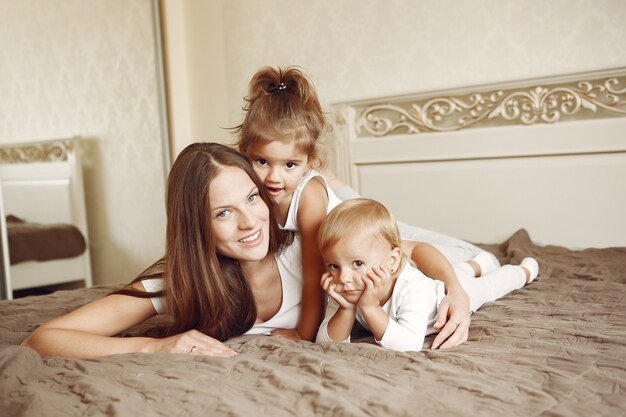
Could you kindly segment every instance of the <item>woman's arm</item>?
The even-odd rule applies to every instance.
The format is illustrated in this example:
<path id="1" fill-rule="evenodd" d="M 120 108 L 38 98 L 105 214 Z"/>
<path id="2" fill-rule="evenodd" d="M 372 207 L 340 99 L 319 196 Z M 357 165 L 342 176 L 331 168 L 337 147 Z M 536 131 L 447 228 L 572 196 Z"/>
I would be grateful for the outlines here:
<path id="1" fill-rule="evenodd" d="M 432 344 L 431 349 L 452 347 L 467 341 L 470 323 L 469 308 L 469 298 L 461 286 L 452 267 L 445 257 L 433 246 L 426 243 L 410 241 L 402 241 L 402 250 L 426 276 L 445 282 L 446 296 L 438 308 L 437 320 L 434 326 L 439 332 Z"/>
<path id="2" fill-rule="evenodd" d="M 22 344 L 35 350 L 43 356 L 58 356 L 80 358 L 90 358 L 114 354 L 136 352 L 163 352 L 205 354 L 219 356 L 232 356 L 234 352 L 218 341 L 194 330 L 178 335 L 162 339 L 143 337 L 113 337 L 121 332 L 143 321 L 156 314 L 150 299 L 113 294 L 92 302 L 76 310 L 42 325 L 29 336 Z M 137 288 L 142 284 L 135 284 Z M 196 346 L 191 353 L 192 346 Z"/>

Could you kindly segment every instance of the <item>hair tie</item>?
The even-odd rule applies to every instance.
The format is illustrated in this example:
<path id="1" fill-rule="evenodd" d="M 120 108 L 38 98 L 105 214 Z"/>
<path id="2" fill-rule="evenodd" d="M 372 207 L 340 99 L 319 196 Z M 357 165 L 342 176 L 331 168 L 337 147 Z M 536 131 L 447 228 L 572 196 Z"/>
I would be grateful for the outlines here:
<path id="1" fill-rule="evenodd" d="M 287 85 L 282 82 L 281 82 L 277 85 L 275 85 L 271 88 L 270 93 L 276 93 L 285 92 L 287 89 Z"/>

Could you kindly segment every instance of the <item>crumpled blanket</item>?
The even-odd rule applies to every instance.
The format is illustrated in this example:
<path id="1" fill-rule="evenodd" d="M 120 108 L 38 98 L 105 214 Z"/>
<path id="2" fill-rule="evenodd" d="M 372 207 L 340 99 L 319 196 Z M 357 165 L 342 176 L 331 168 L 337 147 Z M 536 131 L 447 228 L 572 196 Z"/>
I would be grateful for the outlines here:
<path id="1" fill-rule="evenodd" d="M 516 263 L 526 256 L 535 256 L 542 268 L 537 281 L 481 308 L 473 317 L 468 342 L 445 351 L 395 352 L 378 347 L 367 335 L 360 343 L 310 343 L 265 336 L 242 336 L 227 342 L 239 355 L 228 359 L 171 354 L 123 354 L 88 360 L 40 357 L 37 353 L 18 344 L 41 323 L 108 293 L 112 288 L 79 289 L 0 303 L 0 411 L 6 416 L 78 415 L 223 416 L 516 416 L 623 416 L 626 404 L 626 248 L 591 249 L 575 251 L 559 247 L 534 245 L 523 229 L 500 245 L 483 246 L 495 251 L 501 260 Z M 158 333 L 164 318 L 157 317 L 128 331 L 130 335 Z"/>

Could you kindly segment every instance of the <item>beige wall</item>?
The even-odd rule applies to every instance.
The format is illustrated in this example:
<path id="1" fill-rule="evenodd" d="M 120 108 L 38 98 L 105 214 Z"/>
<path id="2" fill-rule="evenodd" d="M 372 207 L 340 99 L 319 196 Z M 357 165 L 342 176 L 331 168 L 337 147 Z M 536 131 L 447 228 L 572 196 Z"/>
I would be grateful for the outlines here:
<path id="1" fill-rule="evenodd" d="M 80 135 L 85 139 L 84 174 L 92 264 L 95 283 L 127 282 L 164 252 L 165 223 L 164 204 L 164 183 L 151 7 L 151 0 L 20 0 L 0 0 L 0 143 Z"/>
<path id="2" fill-rule="evenodd" d="M 479 0 L 475 1 L 373 0 L 320 0 L 313 2 L 302 0 L 278 0 L 262 1 L 230 0 L 224 3 L 224 26 L 226 30 L 226 59 L 231 115 L 238 115 L 239 99 L 251 74 L 262 64 L 279 65 L 298 64 L 309 70 L 324 102 L 408 93 L 614 67 L 626 64 L 626 0 L 579 1 L 563 0 Z"/>
<path id="3" fill-rule="evenodd" d="M 324 106 L 341 100 L 405 93 L 614 67 L 626 66 L 626 2 L 622 0 L 522 0 L 432 1 L 398 0 L 161 0 L 166 38 L 170 117 L 174 154 L 194 140 L 233 140 L 223 128 L 240 123 L 242 99 L 250 76 L 262 65 L 301 65 L 312 75 Z M 85 178 L 94 274 L 97 283 L 125 281 L 163 252 L 164 230 L 164 196 L 151 9 L 150 0 L 0 0 L 0 142 L 79 135 L 88 139 Z"/>
<path id="4" fill-rule="evenodd" d="M 230 134 L 222 127 L 230 127 L 223 124 L 228 118 L 228 110 L 225 104 L 227 95 L 224 43 L 224 31 L 222 15 L 222 5 L 220 1 L 169 0 L 160 2 L 165 53 L 168 106 L 173 158 L 190 142 L 201 141 L 229 142 Z"/>
<path id="5" fill-rule="evenodd" d="M 251 75 L 262 65 L 301 65 L 311 74 L 326 109 L 329 103 L 352 99 L 391 95 L 616 67 L 626 65 L 626 0 L 550 0 L 453 0 L 441 1 L 409 0 L 215 0 L 206 2 L 186 0 L 186 14 L 222 27 L 222 34 L 199 28 L 196 21 L 194 31 L 187 31 L 187 45 L 203 57 L 188 58 L 187 63 L 198 69 L 205 59 L 218 63 L 223 59 L 223 78 L 207 78 L 207 72 L 189 69 L 191 76 L 187 82 L 199 89 L 195 93 L 212 97 L 213 106 L 193 109 L 190 124 L 195 137 L 211 137 L 217 124 L 230 125 L 240 122 L 242 98 Z M 223 45 L 214 41 L 224 38 Z M 188 101 L 201 102 L 197 97 Z"/>

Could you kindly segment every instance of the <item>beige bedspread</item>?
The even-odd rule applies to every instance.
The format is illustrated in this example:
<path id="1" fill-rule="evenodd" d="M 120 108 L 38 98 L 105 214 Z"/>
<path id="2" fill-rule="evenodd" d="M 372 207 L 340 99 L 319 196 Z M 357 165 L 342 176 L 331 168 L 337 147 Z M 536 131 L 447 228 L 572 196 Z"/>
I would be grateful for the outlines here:
<path id="1" fill-rule="evenodd" d="M 417 416 L 491 415 L 506 416 L 610 416 L 625 415 L 626 403 L 626 248 L 592 249 L 577 252 L 554 246 L 541 247 L 533 245 L 523 229 L 498 247 L 503 258 L 517 260 L 529 255 L 537 257 L 542 268 L 538 281 L 486 306 L 474 315 L 468 343 L 450 350 L 396 353 L 369 343 L 338 344 L 297 343 L 274 337 L 242 337 L 228 342 L 239 354 L 232 360 L 171 354 L 124 354 L 89 360 L 39 357 L 34 351 L 17 346 L 37 325 L 106 293 L 106 288 L 70 291 L 0 303 L 0 413 L 5 416 L 81 415 L 138 416 L 263 416 L 311 415 L 330 416 Z M 131 333 L 144 332 L 150 326 L 142 326 Z"/>

